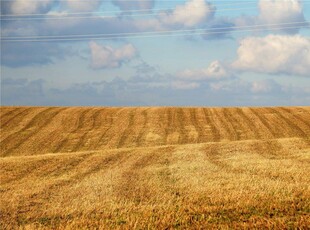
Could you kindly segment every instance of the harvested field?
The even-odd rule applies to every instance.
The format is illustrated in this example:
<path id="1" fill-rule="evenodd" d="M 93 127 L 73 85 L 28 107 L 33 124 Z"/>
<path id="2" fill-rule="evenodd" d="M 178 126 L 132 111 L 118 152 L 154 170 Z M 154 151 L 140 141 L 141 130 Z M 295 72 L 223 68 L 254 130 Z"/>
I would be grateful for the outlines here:
<path id="1" fill-rule="evenodd" d="M 35 228 L 78 229 L 82 228 L 101 229 L 162 229 L 249 228 L 306 229 L 310 224 L 310 107 L 238 108 L 185 108 L 163 107 L 136 108 L 62 107 L 1 107 L 0 208 L 1 229 Z"/>
<path id="2" fill-rule="evenodd" d="M 118 148 L 149 147 L 171 145 L 248 140 L 265 140 L 281 138 L 290 138 L 294 137 L 303 138 L 310 136 L 310 107 L 284 108 L 154 108 L 79 108 L 35 107 L 31 108 L 23 107 L 18 108 L 10 107 L 1 107 L 1 157 L 12 156 L 85 151 L 113 149 Z"/>

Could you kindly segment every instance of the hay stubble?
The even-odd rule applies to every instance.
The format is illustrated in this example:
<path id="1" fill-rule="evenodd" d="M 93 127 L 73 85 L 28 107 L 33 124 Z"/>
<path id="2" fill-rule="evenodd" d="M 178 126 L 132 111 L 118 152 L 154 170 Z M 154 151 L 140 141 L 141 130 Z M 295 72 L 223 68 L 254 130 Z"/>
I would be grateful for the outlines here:
<path id="1" fill-rule="evenodd" d="M 310 204 L 309 178 L 310 150 L 310 107 L 270 108 L 88 108 L 1 107 L 0 210 L 1 228 L 98 228 L 106 229 L 159 228 L 281 228 L 307 228 L 310 224 L 309 220 Z"/>

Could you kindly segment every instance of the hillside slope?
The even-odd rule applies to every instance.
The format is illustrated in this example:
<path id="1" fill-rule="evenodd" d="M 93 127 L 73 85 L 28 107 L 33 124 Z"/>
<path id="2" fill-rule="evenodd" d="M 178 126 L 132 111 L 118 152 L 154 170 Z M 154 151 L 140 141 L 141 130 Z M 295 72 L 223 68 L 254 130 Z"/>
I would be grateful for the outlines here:
<path id="1" fill-rule="evenodd" d="M 248 108 L 118 108 L 38 107 L 1 107 L 0 115 L 1 119 L 1 156 L 26 155 L 49 153 L 85 151 L 105 149 L 169 145 L 244 140 L 256 140 L 297 137 L 310 137 L 310 107 Z"/>
<path id="2" fill-rule="evenodd" d="M 308 229 L 310 221 L 310 107 L 244 108 L 98 108 L 56 107 L 1 107 L 0 200 L 0 229 Z"/>

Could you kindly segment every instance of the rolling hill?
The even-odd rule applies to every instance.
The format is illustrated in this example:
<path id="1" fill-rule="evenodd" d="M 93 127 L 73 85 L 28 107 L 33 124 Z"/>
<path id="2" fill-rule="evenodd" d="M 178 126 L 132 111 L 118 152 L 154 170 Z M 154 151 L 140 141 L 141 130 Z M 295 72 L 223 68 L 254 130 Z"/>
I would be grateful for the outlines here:
<path id="1" fill-rule="evenodd" d="M 181 229 L 220 228 L 307 228 L 310 224 L 310 175 L 309 171 L 310 159 L 310 107 L 222 108 L 196 108 L 150 107 L 129 108 L 123 107 L 1 107 L 0 200 L 0 228 L 7 229 L 25 228 L 36 229 L 44 228 L 71 229 L 89 228 L 102 229 L 166 229 L 177 228 Z"/>

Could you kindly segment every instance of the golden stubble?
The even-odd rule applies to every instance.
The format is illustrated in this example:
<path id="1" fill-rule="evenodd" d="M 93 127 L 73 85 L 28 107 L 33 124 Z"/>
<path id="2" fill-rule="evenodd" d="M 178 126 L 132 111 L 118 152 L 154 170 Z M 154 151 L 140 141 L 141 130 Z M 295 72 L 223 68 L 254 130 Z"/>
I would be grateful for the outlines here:
<path id="1" fill-rule="evenodd" d="M 0 160 L 0 192 L 1 228 L 42 229 L 87 229 L 163 229 L 178 228 L 183 229 L 228 228 L 297 228 L 306 229 L 309 224 L 310 201 L 309 179 L 310 149 L 309 132 L 307 118 L 310 118 L 308 107 L 288 108 L 258 108 L 225 109 L 181 108 L 108 108 L 104 109 L 94 108 L 5 108 L 1 113 L 1 134 L 4 146 Z M 38 152 L 41 136 L 44 140 L 51 134 L 51 142 L 43 145 L 42 152 Z M 282 118 L 284 122 L 278 127 L 273 126 L 272 121 Z M 49 123 L 40 115 L 50 117 Z"/>

